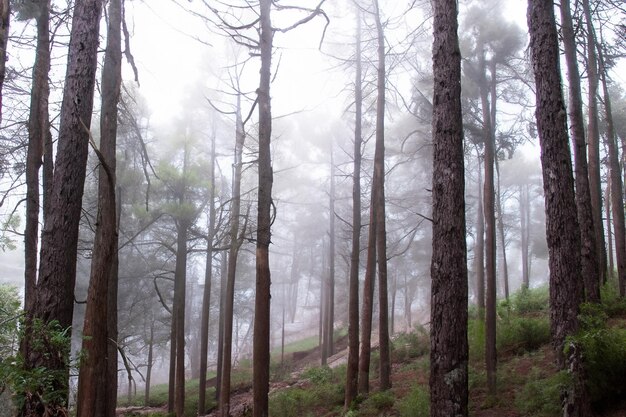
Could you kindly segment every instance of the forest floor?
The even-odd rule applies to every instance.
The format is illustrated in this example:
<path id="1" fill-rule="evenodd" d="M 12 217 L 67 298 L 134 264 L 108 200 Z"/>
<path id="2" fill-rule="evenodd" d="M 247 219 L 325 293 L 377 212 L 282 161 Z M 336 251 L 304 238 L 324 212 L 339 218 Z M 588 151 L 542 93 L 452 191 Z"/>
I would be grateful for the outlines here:
<path id="1" fill-rule="evenodd" d="M 320 367 L 320 352 L 318 347 L 286 354 L 282 367 L 279 362 L 272 365 L 272 381 L 270 387 L 270 413 L 271 417 L 347 416 L 351 417 L 384 416 L 415 417 L 428 416 L 429 340 L 426 332 L 423 330 L 394 337 L 392 353 L 392 389 L 380 393 L 377 376 L 378 356 L 375 350 L 372 355 L 370 394 L 359 398 L 355 409 L 346 414 L 343 409 L 343 391 L 345 384 L 345 365 L 347 353 L 347 337 L 337 337 L 335 353 L 328 361 L 328 367 Z M 470 416 L 487 417 L 560 416 L 561 412 L 560 402 L 561 390 L 564 384 L 564 372 L 559 372 L 555 364 L 555 355 L 546 338 L 547 317 L 544 310 L 538 318 L 536 313 L 520 319 L 500 319 L 501 333 L 506 340 L 498 347 L 497 393 L 491 396 L 487 391 L 484 361 L 482 328 L 475 320 L 470 323 L 469 403 Z M 231 416 L 236 417 L 252 416 L 252 387 L 250 378 L 234 385 L 231 399 Z M 596 417 L 626 417 L 626 395 L 609 403 L 596 403 Z M 164 407 L 138 408 L 119 408 L 119 416 L 146 415 L 153 417 L 167 414 Z M 608 327 L 626 335 L 626 310 L 608 320 Z M 506 334 L 524 333 L 520 340 Z M 211 409 L 207 416 L 218 416 L 217 409 Z M 189 417 L 197 415 L 190 406 Z M 250 368 L 243 373 L 250 376 Z M 538 332 L 544 335 L 537 339 Z M 626 381 L 626 373 L 621 380 Z"/>

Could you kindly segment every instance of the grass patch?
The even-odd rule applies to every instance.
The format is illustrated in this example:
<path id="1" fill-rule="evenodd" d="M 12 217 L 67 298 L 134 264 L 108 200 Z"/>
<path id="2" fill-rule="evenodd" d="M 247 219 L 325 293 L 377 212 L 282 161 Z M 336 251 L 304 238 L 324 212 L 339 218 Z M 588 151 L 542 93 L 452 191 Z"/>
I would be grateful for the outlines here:
<path id="1" fill-rule="evenodd" d="M 430 414 L 430 403 L 428 387 L 417 385 L 411 390 L 409 394 L 395 403 L 394 408 L 400 417 L 428 417 Z"/>
<path id="2" fill-rule="evenodd" d="M 561 399 L 561 394 L 565 388 L 571 384 L 570 376 L 564 371 L 558 373 L 544 378 L 541 373 L 536 371 L 529 377 L 528 381 L 517 394 L 515 400 L 515 405 L 518 410 L 525 414 L 540 417 L 556 417 L 562 414 Z"/>

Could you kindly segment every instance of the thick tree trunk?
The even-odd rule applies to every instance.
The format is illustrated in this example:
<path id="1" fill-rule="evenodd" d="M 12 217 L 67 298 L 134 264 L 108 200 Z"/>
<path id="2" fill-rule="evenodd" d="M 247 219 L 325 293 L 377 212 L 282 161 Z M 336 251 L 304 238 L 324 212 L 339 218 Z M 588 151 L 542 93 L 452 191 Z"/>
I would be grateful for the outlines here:
<path id="1" fill-rule="evenodd" d="M 84 0 L 75 4 L 71 30 L 67 69 L 60 117 L 58 147 L 49 208 L 42 236 L 39 277 L 32 317 L 46 324 L 56 320 L 62 329 L 69 329 L 72 323 L 79 220 L 81 216 L 82 197 L 85 175 L 94 91 L 100 16 L 102 8 L 102 0 Z M 64 394 L 55 397 L 59 403 L 47 404 L 53 413 L 64 413 L 68 384 L 69 358 L 65 352 L 43 352 L 31 348 L 24 365 L 28 370 L 43 366 L 51 370 L 61 370 L 56 379 L 47 386 Z M 23 411 L 40 416 L 44 411 L 40 399 L 45 387 L 41 386 L 28 395 Z"/>
<path id="2" fill-rule="evenodd" d="M 589 187 L 597 250 L 597 255 L 599 270 L 599 280 L 602 282 L 606 281 L 607 271 L 607 257 L 604 233 L 604 225 L 602 219 L 602 196 L 600 158 L 600 144 L 598 102 L 597 98 L 599 81 L 598 74 L 595 36 L 591 14 L 589 0 L 582 0 L 583 11 L 585 16 L 587 31 L 587 59 L 588 89 L 588 135 L 587 139 L 588 145 L 588 163 Z"/>
<path id="3" fill-rule="evenodd" d="M 586 150 L 585 131 L 581 87 L 576 48 L 576 42 L 571 13 L 569 0 L 562 0 L 560 5 L 563 45 L 565 53 L 569 88 L 569 108 L 570 132 L 573 144 L 575 163 L 575 181 L 577 212 L 581 236 L 581 271 L 583 279 L 585 300 L 589 302 L 600 302 L 598 255 L 593 217 Z"/>
<path id="4" fill-rule="evenodd" d="M 461 106 L 461 58 L 458 39 L 457 2 L 453 0 L 438 0 L 433 3 L 434 11 L 433 72 L 434 78 L 433 107 L 433 182 L 432 187 L 433 209 L 433 249 L 431 265 L 431 309 L 430 416 L 435 417 L 468 416 L 467 276 L 466 227 L 465 223 L 463 130 Z"/>
<path id="5" fill-rule="evenodd" d="M 563 349 L 566 338 L 576 332 L 578 325 L 577 317 L 582 284 L 580 266 L 580 231 L 578 225 L 575 201 L 570 151 L 568 141 L 566 113 L 561 88 L 558 39 L 552 3 L 538 0 L 529 0 L 528 12 L 531 58 L 534 71 L 537 99 L 536 117 L 541 149 L 541 156 L 546 212 L 546 230 L 549 253 L 550 279 L 550 311 L 552 343 L 559 359 L 560 365 L 564 365 Z"/>
<path id="6" fill-rule="evenodd" d="M 204 287 L 202 303 L 200 339 L 200 358 L 199 381 L 198 414 L 200 417 L 206 413 L 206 389 L 208 349 L 209 319 L 212 277 L 213 251 L 213 242 L 216 217 L 215 208 L 215 168 L 216 158 L 215 147 L 216 139 L 213 135 L 211 146 L 211 157 L 210 186 L 211 188 L 209 200 L 209 223 L 208 230 Z"/>
<path id="7" fill-rule="evenodd" d="M 380 389 L 385 390 L 391 388 L 391 381 L 390 374 L 391 370 L 390 359 L 388 291 L 385 205 L 385 192 L 384 133 L 386 75 L 385 54 L 385 39 L 378 0 L 374 0 L 374 5 L 377 34 L 378 66 L 377 73 L 376 135 L 376 140 L 374 162 L 374 176 L 378 177 L 377 186 L 379 191 L 373 193 L 376 197 L 377 212 L 376 227 L 376 252 L 378 264 L 379 292 L 379 352 L 380 356 L 379 367 Z"/>
<path id="8" fill-rule="evenodd" d="M 259 118 L 258 195 L 257 238 L 256 253 L 256 287 L 253 350 L 253 394 L 254 400 L 253 417 L 268 417 L 269 374 L 270 356 L 270 287 L 271 281 L 269 259 L 269 247 L 271 239 L 271 216 L 273 174 L 270 150 L 272 127 L 271 101 L 270 97 L 271 63 L 273 32 L 270 15 L 272 0 L 260 0 L 260 49 L 261 59 L 260 82 L 258 90 Z"/>
<path id="9" fill-rule="evenodd" d="M 234 297 L 236 272 L 238 252 L 242 242 L 239 236 L 239 220 L 241 208 L 241 186 L 243 149 L 245 141 L 245 133 L 241 113 L 240 96 L 237 97 L 236 118 L 235 145 L 233 169 L 232 199 L 229 223 L 230 227 L 230 246 L 228 254 L 228 261 L 226 282 L 222 281 L 222 294 L 220 313 L 220 330 L 223 336 L 220 340 L 220 347 L 221 355 L 218 355 L 219 390 L 219 405 L 221 417 L 228 417 L 230 410 L 230 386 L 232 362 L 232 344 Z"/>
<path id="10" fill-rule="evenodd" d="M 10 0 L 0 0 L 0 122 L 2 121 L 3 99 L 3 89 L 6 73 L 7 50 L 9 34 L 10 16 L 11 13 L 10 8 Z"/>
<path id="11" fill-rule="evenodd" d="M 346 384 L 344 408 L 348 409 L 352 404 L 358 392 L 359 339 L 359 272 L 361 221 L 361 156 L 362 134 L 362 68 L 361 57 L 362 53 L 361 36 L 361 19 L 360 10 L 357 6 L 356 52 L 355 97 L 355 126 L 353 156 L 352 218 L 352 242 L 350 262 L 349 291 L 349 314 L 348 337 L 348 361 L 346 375 Z"/>
<path id="12" fill-rule="evenodd" d="M 118 236 L 117 232 L 116 179 L 117 109 L 119 100 L 121 80 L 121 27 L 122 11 L 121 0 L 110 0 L 108 14 L 107 43 L 101 86 L 102 96 L 100 127 L 101 134 L 99 155 L 100 161 L 98 191 L 98 211 L 90 279 L 84 323 L 82 351 L 84 355 L 79 371 L 77 401 L 77 417 L 107 417 L 108 373 L 107 359 L 109 348 L 108 321 L 108 305 L 109 281 L 111 277 L 114 258 L 116 254 Z"/>

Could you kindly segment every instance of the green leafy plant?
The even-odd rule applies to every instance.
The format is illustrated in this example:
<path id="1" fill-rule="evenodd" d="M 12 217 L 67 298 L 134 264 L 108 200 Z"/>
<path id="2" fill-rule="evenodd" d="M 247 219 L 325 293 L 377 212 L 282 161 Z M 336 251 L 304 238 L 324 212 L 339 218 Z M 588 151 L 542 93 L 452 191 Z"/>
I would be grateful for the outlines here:
<path id="1" fill-rule="evenodd" d="M 413 388 L 410 393 L 401 400 L 395 404 L 394 408 L 396 409 L 400 417 L 428 417 L 430 414 L 430 405 L 429 394 L 427 388 L 419 385 Z"/>
<path id="2" fill-rule="evenodd" d="M 561 402 L 561 393 L 571 385 L 571 379 L 565 370 L 560 372 L 548 377 L 544 377 L 539 373 L 535 372 L 528 380 L 519 393 L 516 395 L 515 404 L 518 409 L 525 414 L 540 417 L 555 417 L 561 415 L 562 411 Z"/>

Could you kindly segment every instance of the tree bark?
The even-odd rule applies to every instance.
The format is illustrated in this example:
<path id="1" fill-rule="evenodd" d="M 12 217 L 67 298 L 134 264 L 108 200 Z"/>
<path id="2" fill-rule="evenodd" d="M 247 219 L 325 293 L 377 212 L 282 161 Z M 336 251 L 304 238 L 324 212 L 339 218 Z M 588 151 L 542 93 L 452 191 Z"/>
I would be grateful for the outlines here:
<path id="1" fill-rule="evenodd" d="M 384 142 L 384 131 L 386 75 L 385 54 L 385 40 L 379 4 L 379 0 L 374 0 L 374 6 L 377 34 L 377 49 L 378 55 L 376 121 L 376 140 L 374 162 L 374 176 L 378 177 L 377 186 L 379 191 L 373 193 L 376 197 L 377 212 L 376 227 L 376 252 L 378 264 L 379 292 L 379 351 L 380 357 L 379 366 L 380 390 L 386 390 L 392 387 L 390 375 L 391 369 L 390 360 L 388 288 L 385 205 L 385 168 L 384 157 L 385 153 Z"/>
<path id="2" fill-rule="evenodd" d="M 560 5 L 562 36 L 566 60 L 569 90 L 569 108 L 570 132 L 573 144 L 575 163 L 575 181 L 577 212 L 581 236 L 581 271 L 583 280 L 585 300 L 589 302 L 600 302 L 598 251 L 597 253 L 596 236 L 594 226 L 593 215 L 586 150 L 585 131 L 581 90 L 576 48 L 576 42 L 569 0 L 563 0 Z"/>
<path id="3" fill-rule="evenodd" d="M 598 55 L 600 66 L 600 78 L 603 89 L 605 115 L 607 127 L 606 138 L 606 143 L 608 150 L 608 161 L 610 170 L 611 203 L 613 222 L 615 252 L 620 296 L 625 298 L 626 294 L 626 236 L 624 206 L 623 195 L 623 186 L 618 146 L 612 114 L 611 101 L 606 78 L 606 69 L 601 45 L 598 45 Z"/>
<path id="4" fill-rule="evenodd" d="M 108 12 L 107 42 L 101 87 L 102 95 L 100 129 L 101 133 L 99 154 L 100 162 L 98 186 L 98 210 L 89 288 L 84 322 L 82 351 L 84 355 L 79 371 L 77 401 L 77 417 L 107 417 L 108 373 L 107 361 L 109 349 L 108 321 L 108 305 L 109 281 L 111 277 L 114 257 L 116 253 L 118 237 L 117 230 L 116 179 L 117 108 L 119 100 L 121 80 L 121 27 L 122 11 L 121 0 L 110 0 Z"/>
<path id="5" fill-rule="evenodd" d="M 2 121 L 3 99 L 3 88 L 6 75 L 7 49 L 9 36 L 10 16 L 11 12 L 10 7 L 10 0 L 1 0 L 0 3 L 0 122 Z"/>
<path id="6" fill-rule="evenodd" d="M 42 235 L 39 275 L 32 318 L 47 324 L 56 320 L 62 329 L 70 329 L 72 322 L 79 220 L 81 212 L 82 201 L 94 91 L 100 16 L 102 8 L 102 0 L 84 0 L 76 3 L 74 8 L 66 74 L 59 128 L 58 148 L 49 206 Z M 29 370 L 42 366 L 52 370 L 62 370 L 51 384 L 51 388 L 67 394 L 68 384 L 69 359 L 64 352 L 45 352 L 30 350 L 24 366 Z M 23 411 L 41 416 L 44 408 L 39 399 L 43 389 L 40 385 L 32 395 L 28 395 Z M 66 405 L 66 395 L 60 395 L 58 404 L 48 404 L 49 408 L 63 414 Z"/>
<path id="7" fill-rule="evenodd" d="M 522 289 L 529 289 L 530 278 L 529 257 L 529 237 L 530 209 L 529 188 L 528 184 L 521 184 L 519 191 L 520 219 L 521 252 L 522 270 Z"/>
<path id="8" fill-rule="evenodd" d="M 208 342 L 210 309 L 211 287 L 212 281 L 213 247 L 213 242 L 216 217 L 215 208 L 215 172 L 216 154 L 215 147 L 216 139 L 213 135 L 211 146 L 211 170 L 209 176 L 210 185 L 211 189 L 209 199 L 209 222 L 207 238 L 205 277 L 202 304 L 200 338 L 200 359 L 199 382 L 198 411 L 199 416 L 206 414 L 206 390 Z"/>
<path id="9" fill-rule="evenodd" d="M 484 260 L 485 231 L 483 199 L 483 182 L 480 153 L 477 148 L 478 170 L 478 188 L 476 224 L 476 233 L 474 253 L 474 265 L 476 277 L 476 300 L 478 311 L 478 316 L 480 320 L 484 320 L 485 308 L 485 258 Z"/>
<path id="10" fill-rule="evenodd" d="M 44 145 L 50 133 L 49 110 L 49 85 L 48 78 L 50 67 L 49 1 L 41 2 L 39 14 L 36 19 L 37 31 L 37 43 L 33 71 L 29 120 L 28 127 L 29 141 L 26 160 L 26 205 L 24 239 L 25 278 L 24 293 L 24 310 L 27 314 L 25 326 L 25 332 L 30 333 L 30 323 L 34 306 L 37 277 L 37 262 L 39 234 L 40 194 L 40 171 L 44 154 Z M 26 343 L 22 343 L 21 349 L 25 358 L 28 354 Z M 0 53 L 0 65 L 4 66 L 5 57 Z M 28 339 L 29 335 L 25 335 L 24 341 Z"/>
<path id="11" fill-rule="evenodd" d="M 257 237 L 256 250 L 256 290 L 253 347 L 253 395 L 254 399 L 253 412 L 253 417 L 268 417 L 268 408 L 270 349 L 270 287 L 271 281 L 269 261 L 269 247 L 271 240 L 271 223 L 272 193 L 273 174 L 271 162 L 271 143 L 272 121 L 270 91 L 273 30 L 271 24 L 271 0 L 260 0 L 260 49 L 261 59 L 260 82 L 258 90 L 259 120 L 258 193 Z"/>
<path id="12" fill-rule="evenodd" d="M 431 312 L 430 417 L 468 416 L 468 353 L 467 330 L 467 257 L 465 231 L 463 127 L 461 105 L 461 58 L 458 39 L 457 2 L 453 0 L 439 0 L 433 2 L 434 11 L 433 72 L 434 79 L 433 106 L 433 183 L 432 187 L 433 209 L 433 250 L 431 264 Z"/>
<path id="13" fill-rule="evenodd" d="M 330 175 L 329 228 L 329 271 L 328 294 L 327 302 L 328 302 L 326 326 L 327 330 L 327 351 L 326 351 L 328 358 L 334 354 L 334 311 L 335 289 L 335 197 L 335 169 L 333 155 L 333 147 L 331 143 L 331 170 Z"/>
<path id="14" fill-rule="evenodd" d="M 362 135 L 362 67 L 361 20 L 360 9 L 356 6 L 357 12 L 356 46 L 355 101 L 355 124 L 353 158 L 352 216 L 352 236 L 350 262 L 349 289 L 349 314 L 348 337 L 348 360 L 346 374 L 346 384 L 344 408 L 348 409 L 352 404 L 358 392 L 359 339 L 359 286 L 361 218 L 361 157 Z"/>
<path id="15" fill-rule="evenodd" d="M 588 89 L 588 138 L 588 163 L 589 187 L 597 250 L 597 255 L 599 270 L 599 280 L 605 283 L 607 275 L 607 257 L 602 216 L 602 195 L 600 157 L 600 144 L 598 102 L 597 98 L 599 81 L 598 74 L 595 36 L 591 14 L 589 0 L 582 0 L 583 11 L 585 16 L 587 31 L 587 59 Z"/>
<path id="16" fill-rule="evenodd" d="M 176 417 L 184 417 L 185 397 L 185 317 L 186 291 L 187 244 L 187 236 L 190 222 L 186 219 L 177 219 L 177 240 L 175 274 L 174 303 L 173 309 L 176 311 L 176 336 L 175 341 L 176 345 L 175 384 L 175 405 L 174 409 Z M 181 197 L 181 204 L 184 200 Z"/>
<path id="17" fill-rule="evenodd" d="M 546 230 L 549 253 L 550 281 L 550 314 L 552 343 L 560 364 L 564 364 L 563 348 L 567 336 L 575 334 L 578 326 L 577 317 L 582 284 L 580 268 L 580 232 L 577 219 L 570 152 L 568 143 L 566 114 L 561 88 L 561 80 L 559 64 L 559 50 L 553 4 L 538 0 L 529 0 L 528 12 L 531 58 L 534 72 L 537 98 L 536 118 L 540 142 L 546 213 Z"/>
<path id="18" fill-rule="evenodd" d="M 221 346 L 221 360 L 218 360 L 219 380 L 219 405 L 221 417 L 228 417 L 230 409 L 230 386 L 232 362 L 232 344 L 234 297 L 236 272 L 238 252 L 242 242 L 239 236 L 239 220 L 241 208 L 241 186 L 243 149 L 246 136 L 241 115 L 240 96 L 237 96 L 235 143 L 233 170 L 232 199 L 229 223 L 230 227 L 230 245 L 228 257 L 227 277 L 222 289 L 223 295 L 220 316 L 221 330 L 223 334 L 223 342 Z"/>
<path id="19" fill-rule="evenodd" d="M 491 113 L 489 99 L 489 87 L 486 77 L 485 48 L 481 43 L 478 48 L 479 57 L 478 68 L 483 124 L 483 132 L 485 152 L 484 159 L 484 196 L 485 236 L 486 291 L 486 342 L 485 356 L 487 376 L 487 384 L 490 395 L 494 395 L 496 388 L 496 366 L 497 362 L 496 341 L 496 230 L 495 207 L 494 177 L 495 143 L 494 127 L 492 123 Z"/>

